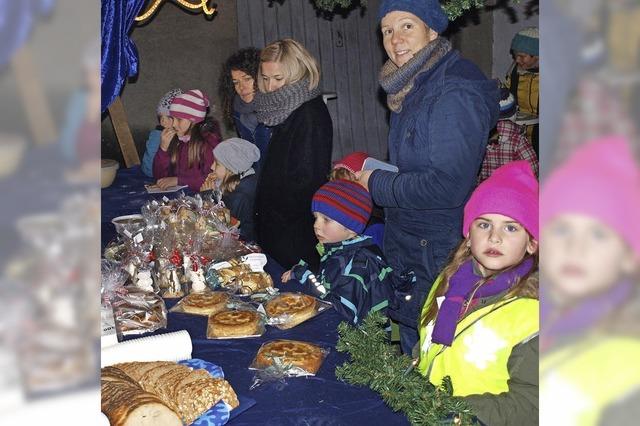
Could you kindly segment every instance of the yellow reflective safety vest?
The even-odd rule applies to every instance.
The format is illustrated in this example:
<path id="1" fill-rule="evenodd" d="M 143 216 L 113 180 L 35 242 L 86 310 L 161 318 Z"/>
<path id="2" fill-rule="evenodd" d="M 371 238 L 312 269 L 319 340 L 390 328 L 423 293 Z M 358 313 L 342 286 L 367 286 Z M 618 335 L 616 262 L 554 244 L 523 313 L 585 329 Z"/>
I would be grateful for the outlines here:
<path id="1" fill-rule="evenodd" d="M 507 381 L 509 377 L 507 363 L 513 347 L 537 335 L 539 330 L 539 303 L 536 299 L 513 297 L 483 307 L 474 311 L 461 320 L 457 325 L 454 339 L 450 347 L 430 342 L 433 321 L 425 327 L 420 327 L 420 357 L 417 369 L 438 387 L 445 376 L 450 376 L 453 388 L 453 396 L 489 393 L 496 394 L 508 391 Z M 440 275 L 434 284 L 423 308 L 421 317 L 425 315 L 431 301 L 442 280 Z"/>
<path id="2" fill-rule="evenodd" d="M 589 425 L 607 424 L 606 419 L 601 418 L 606 408 L 622 400 L 634 392 L 640 391 L 640 369 L 637 364 L 640 359 L 640 339 L 622 336 L 593 336 L 587 337 L 541 357 L 540 362 L 540 424 Z"/>

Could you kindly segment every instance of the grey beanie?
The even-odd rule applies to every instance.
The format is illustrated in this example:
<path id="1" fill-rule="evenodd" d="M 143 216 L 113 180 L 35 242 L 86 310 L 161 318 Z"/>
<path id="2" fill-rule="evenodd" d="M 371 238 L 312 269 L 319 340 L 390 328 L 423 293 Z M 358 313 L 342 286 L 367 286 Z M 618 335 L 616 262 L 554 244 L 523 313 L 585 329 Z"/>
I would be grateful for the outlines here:
<path id="1" fill-rule="evenodd" d="M 218 161 L 234 174 L 242 174 L 251 168 L 254 162 L 260 160 L 260 152 L 256 145 L 246 140 L 239 138 L 230 138 L 221 142 L 212 150 L 216 161 Z"/>
<path id="2" fill-rule="evenodd" d="M 179 95 L 183 94 L 182 90 L 178 88 L 171 90 L 164 95 L 159 102 L 156 111 L 158 115 L 162 115 L 169 116 L 169 108 L 174 98 Z"/>

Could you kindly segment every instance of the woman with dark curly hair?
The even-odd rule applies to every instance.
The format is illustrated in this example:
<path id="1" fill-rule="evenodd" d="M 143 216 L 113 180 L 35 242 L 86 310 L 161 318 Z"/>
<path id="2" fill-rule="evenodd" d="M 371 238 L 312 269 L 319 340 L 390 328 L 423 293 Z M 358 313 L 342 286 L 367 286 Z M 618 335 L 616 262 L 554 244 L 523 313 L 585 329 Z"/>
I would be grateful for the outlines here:
<path id="1" fill-rule="evenodd" d="M 263 124 L 258 122 L 253 101 L 257 89 L 256 78 L 258 73 L 260 61 L 260 51 L 252 46 L 237 51 L 226 60 L 219 82 L 218 92 L 221 99 L 224 119 L 227 126 L 234 127 L 239 137 L 255 144 L 260 149 L 260 160 L 253 165 L 254 171 L 259 172 L 266 156 L 267 148 L 271 135 L 271 130 Z"/>

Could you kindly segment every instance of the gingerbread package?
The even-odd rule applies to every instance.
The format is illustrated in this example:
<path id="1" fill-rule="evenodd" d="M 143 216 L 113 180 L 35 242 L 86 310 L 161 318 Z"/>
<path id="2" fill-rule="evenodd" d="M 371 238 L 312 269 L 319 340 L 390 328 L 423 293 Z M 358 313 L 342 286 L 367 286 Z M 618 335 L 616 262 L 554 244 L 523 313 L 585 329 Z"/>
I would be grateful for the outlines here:
<path id="1" fill-rule="evenodd" d="M 152 292 L 145 291 L 133 286 L 128 286 L 121 289 L 112 300 L 112 304 L 115 320 L 116 329 L 119 335 L 132 335 L 141 334 L 154 331 L 167 326 L 167 310 L 163 299 L 158 295 Z"/>
<path id="2" fill-rule="evenodd" d="M 294 340 L 280 339 L 270 341 L 263 344 L 258 351 L 255 358 L 249 368 L 256 371 L 253 383 L 251 387 L 252 389 L 263 383 L 273 381 L 280 381 L 288 377 L 314 376 L 317 373 L 330 350 L 308 342 Z"/>
<path id="3" fill-rule="evenodd" d="M 243 303 L 237 304 L 230 304 L 231 308 L 219 312 L 208 317 L 207 334 L 207 339 L 224 339 L 237 338 L 258 337 L 265 333 L 265 317 L 249 304 Z"/>
<path id="4" fill-rule="evenodd" d="M 305 321 L 316 316 L 319 313 L 331 307 L 331 303 L 323 301 L 308 295 L 301 293 L 286 292 L 277 295 L 264 303 L 260 309 L 264 311 L 268 318 L 266 323 L 280 329 L 287 329 L 292 328 Z"/>
<path id="5" fill-rule="evenodd" d="M 230 293 L 222 291 L 213 291 L 206 289 L 205 291 L 198 293 L 191 293 L 183 298 L 170 309 L 170 312 L 178 312 L 206 316 L 210 316 L 227 309 L 235 303 L 237 303 Z"/>

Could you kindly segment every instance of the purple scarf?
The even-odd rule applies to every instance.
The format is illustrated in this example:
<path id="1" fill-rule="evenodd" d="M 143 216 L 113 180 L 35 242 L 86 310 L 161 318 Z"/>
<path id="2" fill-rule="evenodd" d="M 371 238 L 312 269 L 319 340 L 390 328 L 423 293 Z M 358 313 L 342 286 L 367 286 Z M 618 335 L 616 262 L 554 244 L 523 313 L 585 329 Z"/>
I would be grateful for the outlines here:
<path id="1" fill-rule="evenodd" d="M 438 312 L 432 334 L 432 342 L 450 346 L 453 341 L 458 320 L 463 308 L 464 303 L 471 294 L 475 286 L 483 278 L 474 273 L 473 260 L 467 260 L 450 279 L 449 288 L 445 294 L 445 298 Z M 480 287 L 472 297 L 475 299 L 497 295 L 509 289 L 531 270 L 533 263 L 532 258 L 527 258 L 517 266 L 496 275 Z"/>
<path id="2" fill-rule="evenodd" d="M 558 339 L 579 335 L 585 331 L 594 327 L 626 303 L 632 295 L 634 286 L 631 280 L 627 279 L 608 289 L 568 308 L 561 310 L 555 306 L 549 295 L 544 292 L 546 286 L 542 286 L 541 321 L 542 330 L 541 337 L 541 350 L 549 348 Z"/>

